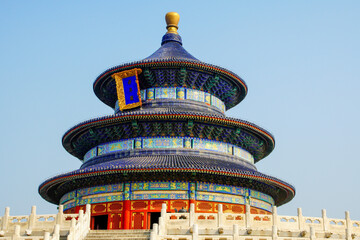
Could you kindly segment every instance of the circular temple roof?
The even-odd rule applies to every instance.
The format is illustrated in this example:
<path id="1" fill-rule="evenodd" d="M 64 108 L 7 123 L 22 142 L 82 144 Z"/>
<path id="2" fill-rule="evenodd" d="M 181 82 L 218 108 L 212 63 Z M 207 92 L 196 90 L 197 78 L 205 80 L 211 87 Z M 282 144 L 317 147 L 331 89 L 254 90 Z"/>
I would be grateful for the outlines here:
<path id="1" fill-rule="evenodd" d="M 265 193 L 273 197 L 277 206 L 281 205 L 291 200 L 295 194 L 295 190 L 293 186 L 274 177 L 269 176 L 256 171 L 245 168 L 235 162 L 218 160 L 213 159 L 201 156 L 163 155 L 154 155 L 156 156 L 136 157 L 123 158 L 120 160 L 114 160 L 83 168 L 64 174 L 58 175 L 47 180 L 39 186 L 39 194 L 48 201 L 53 203 L 58 204 L 61 197 L 66 193 L 81 187 L 116 183 L 124 181 L 159 180 L 167 180 L 170 173 L 173 180 L 181 180 L 200 181 L 222 183 L 231 182 L 235 186 L 248 187 Z"/>
<path id="2" fill-rule="evenodd" d="M 239 146 L 252 154 L 256 162 L 267 156 L 274 149 L 275 143 L 274 137 L 267 131 L 256 125 L 249 122 L 228 117 L 203 113 L 178 111 L 175 109 L 164 111 L 131 111 L 89 120 L 79 124 L 68 130 L 63 137 L 63 146 L 69 153 L 82 160 L 85 153 L 94 147 L 100 144 L 118 140 L 120 136 L 122 139 L 137 137 L 142 137 L 155 134 L 154 129 L 151 125 L 155 123 L 159 124 L 163 123 L 170 124 L 182 123 L 181 128 L 175 127 L 171 129 L 179 129 L 179 135 L 184 133 L 186 137 L 190 135 L 185 133 L 188 129 L 188 123 L 195 125 L 204 125 L 223 129 L 221 133 L 217 136 L 219 141 L 227 142 Z M 212 139 L 214 135 L 203 133 L 196 133 L 194 130 L 193 137 Z M 161 136 L 171 136 L 164 127 L 160 127 L 163 131 L 157 134 Z M 119 135 L 125 127 L 128 134 Z M 141 131 L 141 129 L 150 129 L 151 133 Z M 138 127 L 134 127 L 135 123 Z"/>
<path id="3" fill-rule="evenodd" d="M 176 31 L 168 31 L 162 38 L 161 47 L 151 55 L 143 60 L 124 64 L 110 68 L 97 77 L 93 85 L 94 91 L 97 97 L 106 104 L 113 108 L 117 99 L 115 81 L 111 76 L 112 74 L 134 68 L 139 68 L 143 70 L 139 77 L 140 88 L 143 89 L 154 87 L 172 87 L 181 86 L 189 88 L 196 89 L 210 93 L 221 99 L 225 103 L 227 110 L 236 105 L 244 99 L 247 93 L 247 86 L 244 80 L 234 73 L 224 68 L 202 62 L 197 59 L 187 52 L 182 46 L 182 40 Z M 168 23 L 168 30 L 170 25 L 172 26 L 175 24 Z"/>

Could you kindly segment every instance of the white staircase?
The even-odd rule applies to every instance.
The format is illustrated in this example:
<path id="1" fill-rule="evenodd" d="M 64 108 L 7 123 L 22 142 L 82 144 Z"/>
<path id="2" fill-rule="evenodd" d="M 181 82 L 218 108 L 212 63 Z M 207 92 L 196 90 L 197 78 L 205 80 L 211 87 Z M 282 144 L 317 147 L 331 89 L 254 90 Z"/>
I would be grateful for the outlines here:
<path id="1" fill-rule="evenodd" d="M 150 238 L 150 230 L 90 230 L 90 231 L 87 235 L 84 240 L 115 240 L 119 239 L 124 240 L 149 240 Z"/>

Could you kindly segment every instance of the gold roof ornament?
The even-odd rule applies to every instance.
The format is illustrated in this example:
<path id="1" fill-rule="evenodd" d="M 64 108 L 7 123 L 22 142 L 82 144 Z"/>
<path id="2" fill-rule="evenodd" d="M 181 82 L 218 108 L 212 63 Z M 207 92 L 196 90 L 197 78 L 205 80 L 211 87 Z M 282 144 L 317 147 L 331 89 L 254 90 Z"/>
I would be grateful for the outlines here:
<path id="1" fill-rule="evenodd" d="M 177 32 L 179 20 L 180 20 L 180 15 L 176 12 L 168 12 L 165 17 L 166 23 L 167 23 L 167 27 L 166 27 L 168 31 L 167 32 L 167 33 L 171 33 L 178 34 Z"/>

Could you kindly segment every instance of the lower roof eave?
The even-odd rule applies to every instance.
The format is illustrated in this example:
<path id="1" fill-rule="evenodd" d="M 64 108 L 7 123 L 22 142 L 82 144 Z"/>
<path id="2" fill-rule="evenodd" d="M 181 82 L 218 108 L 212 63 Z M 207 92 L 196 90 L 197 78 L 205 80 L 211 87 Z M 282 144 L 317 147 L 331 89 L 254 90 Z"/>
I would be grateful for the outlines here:
<path id="1" fill-rule="evenodd" d="M 96 186 L 96 180 L 102 179 L 106 176 L 115 175 L 119 177 L 116 178 L 117 182 L 126 181 L 135 181 L 128 177 L 128 173 L 136 176 L 135 179 L 140 180 L 137 175 L 144 174 L 158 175 L 165 172 L 168 176 L 169 173 L 180 173 L 183 177 L 187 176 L 186 174 L 190 173 L 192 177 L 187 180 L 192 181 L 199 181 L 197 175 L 203 175 L 219 177 L 223 177 L 235 180 L 241 179 L 247 184 L 251 184 L 251 188 L 255 190 L 262 191 L 257 188 L 257 184 L 266 184 L 276 189 L 276 194 L 271 194 L 275 201 L 275 205 L 280 206 L 292 200 L 295 195 L 295 188 L 289 184 L 286 183 L 273 177 L 267 176 L 258 172 L 250 172 L 235 173 L 212 170 L 186 169 L 174 169 L 170 168 L 154 169 L 138 169 L 122 169 L 100 170 L 92 172 L 80 172 L 80 169 L 78 173 L 70 174 L 65 174 L 49 179 L 41 184 L 39 187 L 39 194 L 46 200 L 55 204 L 59 204 L 59 201 L 62 195 L 55 197 L 59 187 L 69 183 L 74 185 L 74 189 L 70 190 L 71 191 L 77 189 L 76 185 L 77 185 L 89 178 L 94 178 L 94 182 L 91 186 Z"/>

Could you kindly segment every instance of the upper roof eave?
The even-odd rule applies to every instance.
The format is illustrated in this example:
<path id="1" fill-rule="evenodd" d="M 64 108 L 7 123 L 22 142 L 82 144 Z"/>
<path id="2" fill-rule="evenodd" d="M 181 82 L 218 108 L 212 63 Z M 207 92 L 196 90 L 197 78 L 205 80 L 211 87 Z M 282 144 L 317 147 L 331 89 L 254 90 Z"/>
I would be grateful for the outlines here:
<path id="1" fill-rule="evenodd" d="M 114 81 L 111 76 L 113 74 L 122 71 L 134 68 L 142 68 L 140 69 L 157 67 L 162 68 L 171 68 L 190 67 L 202 71 L 206 71 L 214 74 L 218 74 L 224 76 L 240 88 L 242 93 L 234 102 L 234 106 L 240 102 L 244 99 L 247 93 L 248 88 L 244 80 L 236 74 L 231 71 L 221 67 L 196 60 L 185 58 L 178 58 L 168 57 L 170 58 L 154 59 L 146 59 L 138 61 L 122 64 L 108 69 L 99 75 L 95 80 L 93 84 L 93 89 L 97 97 L 106 104 L 112 108 L 112 102 L 107 102 L 104 93 L 102 89 L 105 84 L 110 81 Z"/>

